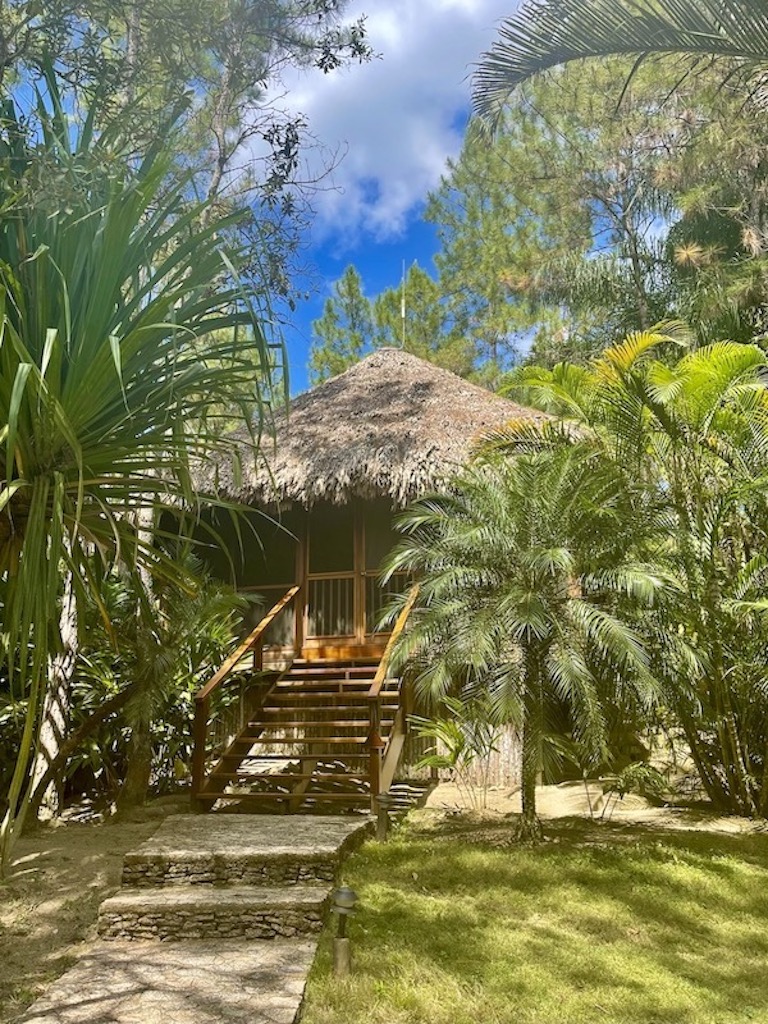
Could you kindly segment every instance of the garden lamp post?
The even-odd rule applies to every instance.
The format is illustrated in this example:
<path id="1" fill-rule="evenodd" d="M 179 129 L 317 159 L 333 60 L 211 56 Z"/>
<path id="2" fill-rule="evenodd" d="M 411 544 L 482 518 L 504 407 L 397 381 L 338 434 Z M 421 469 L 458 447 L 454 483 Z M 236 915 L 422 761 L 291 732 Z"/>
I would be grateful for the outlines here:
<path id="1" fill-rule="evenodd" d="M 347 976 L 350 972 L 351 960 L 349 940 L 346 935 L 347 918 L 353 915 L 355 906 L 358 898 L 353 889 L 343 885 L 334 892 L 331 910 L 338 918 L 337 935 L 334 939 L 333 957 L 334 967 L 334 973 L 338 976 Z"/>

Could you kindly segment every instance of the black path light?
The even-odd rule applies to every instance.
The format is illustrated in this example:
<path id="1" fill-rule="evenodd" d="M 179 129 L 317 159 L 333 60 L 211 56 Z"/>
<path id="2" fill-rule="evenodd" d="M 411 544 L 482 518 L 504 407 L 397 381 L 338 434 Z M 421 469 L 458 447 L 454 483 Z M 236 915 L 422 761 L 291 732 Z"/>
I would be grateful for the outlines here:
<path id="1" fill-rule="evenodd" d="M 346 886 L 342 886 L 333 893 L 331 911 L 338 916 L 337 935 L 334 939 L 334 950 L 333 954 L 334 966 L 334 973 L 338 976 L 345 976 L 350 973 L 351 959 L 349 940 L 346 935 L 347 918 L 353 915 L 358 898 L 354 890 Z"/>

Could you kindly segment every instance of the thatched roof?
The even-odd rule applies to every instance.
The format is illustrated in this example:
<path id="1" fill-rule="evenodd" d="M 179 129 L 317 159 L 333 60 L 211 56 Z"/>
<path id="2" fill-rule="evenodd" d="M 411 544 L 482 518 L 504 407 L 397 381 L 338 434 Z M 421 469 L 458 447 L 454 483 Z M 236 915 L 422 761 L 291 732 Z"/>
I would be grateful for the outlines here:
<path id="1" fill-rule="evenodd" d="M 387 496 L 398 506 L 440 485 L 467 460 L 472 441 L 486 430 L 517 418 L 544 419 L 543 413 L 517 405 L 428 362 L 399 350 L 383 347 L 348 370 L 291 400 L 288 416 L 282 415 L 277 425 L 275 441 L 265 440 L 258 460 L 244 454 L 239 474 L 230 467 L 217 467 L 215 482 L 211 475 L 206 483 L 241 501 L 263 504 L 294 501 L 308 507 L 320 500 L 343 503 L 354 497 L 368 498 Z"/>

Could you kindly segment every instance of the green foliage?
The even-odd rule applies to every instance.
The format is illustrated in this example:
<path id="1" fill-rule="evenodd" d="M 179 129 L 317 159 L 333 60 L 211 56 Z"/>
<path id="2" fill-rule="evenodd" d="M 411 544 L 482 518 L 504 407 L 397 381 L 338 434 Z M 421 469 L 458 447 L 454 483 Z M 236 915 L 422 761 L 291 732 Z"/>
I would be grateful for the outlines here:
<path id="1" fill-rule="evenodd" d="M 530 361 L 551 366 L 562 360 L 585 362 L 613 339 L 671 317 L 688 322 L 702 343 L 725 337 L 746 342 L 765 330 L 766 265 L 762 242 L 766 214 L 763 161 L 768 125 L 759 107 L 709 71 L 681 82 L 674 71 L 649 65 L 636 70 L 621 96 L 618 84 L 630 74 L 630 64 L 614 58 L 586 65 L 574 65 L 530 82 L 501 120 L 492 139 L 475 125 L 470 128 L 461 154 L 430 198 L 426 217 L 435 224 L 442 247 L 436 258 L 443 293 L 457 297 L 457 319 L 491 360 L 512 341 L 531 343 Z"/>
<path id="2" fill-rule="evenodd" d="M 412 504 L 395 522 L 404 537 L 388 560 L 388 571 L 405 570 L 421 581 L 418 602 L 394 655 L 397 662 L 410 661 L 416 673 L 415 684 L 424 699 L 442 700 L 460 687 L 463 693 L 488 695 L 496 722 L 513 721 L 523 732 L 523 826 L 536 830 L 535 787 L 542 760 L 542 744 L 551 724 L 567 707 L 575 736 L 590 750 L 600 750 L 605 738 L 605 707 L 619 692 L 650 703 L 654 694 L 645 651 L 624 614 L 626 604 L 652 604 L 665 583 L 664 577 L 635 557 L 642 548 L 642 517 L 611 463 L 591 448 L 551 425 L 521 421 L 510 425 L 489 440 L 475 464 L 453 481 L 450 494 L 428 496 Z"/>
<path id="3" fill-rule="evenodd" d="M 636 794 L 654 800 L 661 800 L 669 790 L 669 785 L 667 780 L 659 770 L 646 762 L 632 762 L 615 775 L 604 780 L 604 792 L 614 794 L 621 800 L 628 794 Z"/>
<path id="4" fill-rule="evenodd" d="M 664 332 L 632 335 L 586 369 L 561 364 L 551 371 L 532 368 L 517 371 L 515 394 L 571 421 L 591 438 L 592 445 L 624 474 L 626 490 L 645 489 L 647 508 L 655 510 L 648 558 L 676 582 L 662 593 L 655 606 L 636 618 L 636 627 L 645 635 L 666 704 L 678 721 L 708 796 L 722 810 L 752 815 L 768 811 L 766 651 L 768 642 L 764 619 L 766 572 L 762 551 L 768 539 L 768 508 L 765 467 L 768 456 L 768 401 L 763 381 L 767 357 L 756 347 L 723 342 L 678 357 L 681 338 Z"/>
<path id="5" fill-rule="evenodd" d="M 474 108 L 492 126 L 496 125 L 514 90 L 530 77 L 563 63 L 591 57 L 603 58 L 611 54 L 640 55 L 676 53 L 694 59 L 716 56 L 730 58 L 733 66 L 761 70 L 768 59 L 768 17 L 762 0 L 527 0 L 515 14 L 501 22 L 498 39 L 482 59 L 474 79 Z"/>
<path id="6" fill-rule="evenodd" d="M 132 154 L 142 154 L 164 139 L 169 112 L 184 107 L 182 131 L 176 142 L 176 168 L 193 169 L 190 191 L 216 201 L 219 211 L 249 205 L 252 215 L 237 225 L 241 242 L 249 252 L 242 272 L 283 293 L 289 292 L 288 272 L 309 213 L 308 204 L 315 183 L 307 182 L 302 154 L 306 144 L 318 149 L 303 115 L 288 112 L 274 99 L 281 76 L 289 67 L 323 75 L 372 57 L 363 18 L 348 19 L 347 0 L 173 0 L 158 5 L 128 0 L 87 0 L 78 4 L 32 0 L 4 0 L 0 8 L 0 90 L 11 91 L 25 117 L 36 118 L 32 92 L 45 62 L 55 65 L 67 108 L 85 117 L 95 94 L 102 93 L 107 100 L 95 119 L 98 132 L 117 114 L 124 120 Z"/>
<path id="7" fill-rule="evenodd" d="M 272 352 L 259 322 L 262 295 L 240 283 L 236 268 L 238 255 L 223 243 L 242 214 L 214 215 L 206 203 L 185 203 L 182 184 L 167 186 L 172 149 L 153 147 L 139 163 L 128 160 L 119 123 L 97 137 L 90 119 L 77 135 L 65 114 L 50 76 L 50 107 L 39 101 L 43 135 L 36 148 L 27 145 L 18 122 L 8 115 L 0 125 L 0 199 L 6 211 L 0 227 L 0 460 L 4 485 L 0 494 L 0 570 L 8 575 L 2 610 L 12 684 L 28 703 L 27 720 L 0 833 L 3 860 L 23 820 L 29 751 L 35 742 L 49 658 L 59 645 L 55 617 L 63 568 L 71 574 L 78 603 L 89 593 L 98 602 L 98 582 L 90 568 L 94 551 L 106 567 L 119 565 L 178 582 L 185 572 L 137 527 L 165 509 L 196 508 L 191 468 L 212 457 L 229 458 L 234 450 L 221 410 L 249 420 L 269 395 Z"/>
<path id="8" fill-rule="evenodd" d="M 357 270 L 351 264 L 334 286 L 332 297 L 326 300 L 322 317 L 314 322 L 312 326 L 315 340 L 310 354 L 310 378 L 314 384 L 342 372 L 359 360 L 370 346 L 373 327 L 371 304 L 363 292 L 363 282 Z"/>
<path id="9" fill-rule="evenodd" d="M 310 355 L 310 378 L 315 383 L 341 372 L 378 347 L 400 348 L 463 376 L 473 374 L 478 353 L 452 322 L 452 307 L 439 284 L 415 262 L 407 272 L 403 286 L 385 290 L 373 299 L 365 297 L 361 276 L 351 264 L 334 286 L 333 295 L 326 301 L 322 317 L 313 322 L 313 344 Z"/>
<path id="10" fill-rule="evenodd" d="M 118 719 L 111 719 L 68 763 L 67 776 L 76 776 L 79 788 L 90 787 L 113 797 L 125 778 L 130 730 L 137 718 L 146 718 L 150 724 L 152 753 L 151 786 L 156 791 L 170 790 L 187 775 L 191 759 L 194 695 L 230 652 L 240 625 L 246 600 L 229 587 L 207 577 L 195 559 L 186 561 L 193 590 L 170 583 L 156 590 L 148 601 L 139 580 L 123 574 L 112 575 L 101 590 L 110 628 L 106 629 L 99 609 L 91 602 L 83 618 L 79 669 L 72 690 L 71 727 L 75 730 L 102 701 L 134 684 L 134 695 Z"/>
<path id="11" fill-rule="evenodd" d="M 410 721 L 417 737 L 433 740 L 435 745 L 430 748 L 428 754 L 415 765 L 415 769 L 428 768 L 446 770 L 472 808 L 485 807 L 486 803 L 491 755 L 498 751 L 499 727 L 493 724 L 493 710 L 488 699 L 463 700 L 457 697 L 445 696 L 442 702 L 444 714 L 430 718 L 412 715 Z M 475 766 L 480 766 L 480 798 L 471 782 L 470 773 Z"/>

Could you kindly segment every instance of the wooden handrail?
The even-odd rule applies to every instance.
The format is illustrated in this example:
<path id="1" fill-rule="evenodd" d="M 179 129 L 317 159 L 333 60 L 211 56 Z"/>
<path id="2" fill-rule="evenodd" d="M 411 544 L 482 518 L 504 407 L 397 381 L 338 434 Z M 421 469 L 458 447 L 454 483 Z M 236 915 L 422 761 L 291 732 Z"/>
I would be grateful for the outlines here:
<path id="1" fill-rule="evenodd" d="M 214 690 L 218 688 L 227 676 L 246 654 L 256 646 L 264 633 L 272 622 L 297 594 L 300 589 L 300 585 L 293 585 L 262 619 L 250 634 L 226 660 L 208 683 L 199 690 L 195 696 L 195 702 L 200 703 L 206 700 Z"/>
<path id="2" fill-rule="evenodd" d="M 377 671 L 367 695 L 370 700 L 378 697 L 380 693 L 387 675 L 389 660 L 395 643 L 403 631 L 408 618 L 417 598 L 420 585 L 416 584 L 411 590 L 406 603 L 400 613 L 388 641 Z"/>

